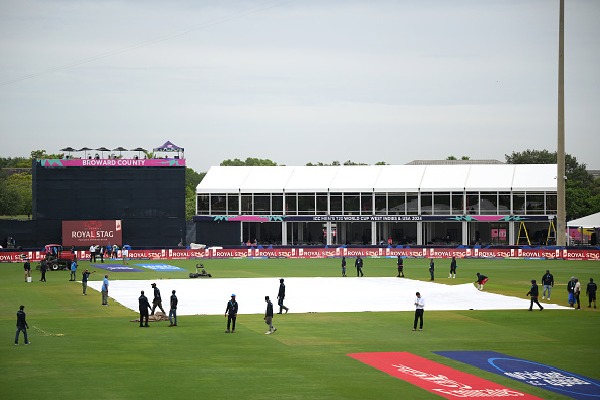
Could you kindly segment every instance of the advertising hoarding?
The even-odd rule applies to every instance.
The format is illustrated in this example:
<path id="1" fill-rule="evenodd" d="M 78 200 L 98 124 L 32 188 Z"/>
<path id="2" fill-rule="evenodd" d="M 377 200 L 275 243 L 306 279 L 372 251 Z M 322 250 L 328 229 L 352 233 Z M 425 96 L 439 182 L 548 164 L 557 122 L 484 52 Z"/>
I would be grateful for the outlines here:
<path id="1" fill-rule="evenodd" d="M 83 220 L 79 221 L 62 221 L 62 246 L 83 246 L 116 244 L 122 246 L 122 225 L 121 220 Z"/>

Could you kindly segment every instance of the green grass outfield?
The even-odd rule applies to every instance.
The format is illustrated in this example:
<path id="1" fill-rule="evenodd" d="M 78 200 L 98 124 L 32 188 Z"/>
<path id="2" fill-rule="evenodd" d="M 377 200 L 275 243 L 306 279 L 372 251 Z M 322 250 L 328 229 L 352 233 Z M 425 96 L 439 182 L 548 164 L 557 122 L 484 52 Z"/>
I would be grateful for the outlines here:
<path id="1" fill-rule="evenodd" d="M 235 335 L 224 334 L 226 319 L 222 316 L 179 316 L 177 328 L 167 328 L 168 322 L 155 323 L 148 329 L 139 329 L 137 324 L 130 322 L 137 314 L 111 301 L 110 307 L 100 307 L 100 293 L 88 288 L 88 296 L 81 296 L 81 283 L 69 282 L 68 271 L 47 272 L 47 283 L 39 283 L 40 271 L 33 271 L 33 283 L 24 283 L 22 264 L 3 264 L 0 269 L 0 399 L 348 399 L 434 399 L 439 397 L 348 357 L 347 353 L 407 351 L 514 389 L 547 399 L 561 399 L 565 397 L 438 356 L 433 351 L 466 350 L 491 350 L 549 365 L 600 380 L 600 309 L 587 309 L 587 296 L 581 295 L 583 310 L 505 311 L 425 311 L 425 331 L 412 333 L 413 312 L 326 313 L 292 314 L 275 316 L 276 335 L 263 335 L 266 329 L 261 315 L 239 315 Z M 600 262 L 521 260 L 458 260 L 457 279 L 448 280 L 449 260 L 436 260 L 436 283 L 460 284 L 474 281 L 476 271 L 491 277 L 485 291 L 525 298 L 532 278 L 540 281 L 545 269 L 550 269 L 556 280 L 552 303 L 566 305 L 566 283 L 572 275 L 579 277 L 583 289 L 591 276 L 600 283 Z M 281 277 L 340 276 L 340 259 L 304 260 L 237 260 L 202 260 L 208 271 L 216 277 Z M 187 272 L 110 273 L 110 279 L 186 279 L 198 260 L 161 262 L 144 260 L 143 263 L 166 263 L 186 268 Z M 366 258 L 364 270 L 366 276 L 396 276 L 395 259 Z M 22 303 L 26 306 L 31 346 L 14 346 L 16 312 Z M 408 278 L 429 281 L 428 259 L 406 259 L 404 272 Z M 98 270 L 90 279 L 101 280 L 105 271 Z M 76 278 L 90 263 L 82 261 Z M 353 277 L 354 268 L 348 267 L 348 275 Z M 345 300 L 333 297 L 332 303 Z M 274 292 L 279 284 L 274 278 Z M 228 299 L 223 298 L 223 310 Z"/>

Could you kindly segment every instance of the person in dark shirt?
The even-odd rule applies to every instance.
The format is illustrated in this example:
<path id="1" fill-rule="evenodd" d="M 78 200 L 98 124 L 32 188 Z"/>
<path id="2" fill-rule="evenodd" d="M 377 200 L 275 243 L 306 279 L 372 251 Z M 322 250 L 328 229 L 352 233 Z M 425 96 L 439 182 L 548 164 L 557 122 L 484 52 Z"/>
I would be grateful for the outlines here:
<path id="1" fill-rule="evenodd" d="M 170 298 L 170 308 L 169 317 L 170 325 L 168 326 L 177 326 L 177 316 L 176 314 L 178 301 L 175 290 L 172 290 L 172 294 Z"/>
<path id="2" fill-rule="evenodd" d="M 450 271 L 449 278 L 455 278 L 456 276 L 456 272 L 457 264 L 456 259 L 453 255 L 450 266 Z"/>
<path id="3" fill-rule="evenodd" d="M 24 266 L 24 272 L 25 282 L 26 282 L 29 280 L 27 279 L 31 277 L 31 267 L 29 259 L 25 259 Z"/>
<path id="4" fill-rule="evenodd" d="M 227 307 L 225 312 L 225 316 L 228 317 L 227 324 L 227 329 L 224 333 L 235 333 L 235 327 L 238 310 L 238 304 L 236 300 L 236 295 L 232 294 L 230 299 L 227 304 Z"/>
<path id="5" fill-rule="evenodd" d="M 539 294 L 539 288 L 536 282 L 536 280 L 531 280 L 531 287 L 528 293 L 527 292 L 527 296 L 530 296 L 530 304 L 529 311 L 532 311 L 533 303 L 537 304 L 541 312 L 544 309 L 539 302 L 538 298 Z"/>
<path id="6" fill-rule="evenodd" d="M 434 281 L 434 274 L 435 266 L 433 258 L 430 259 L 429 269 L 430 277 L 430 281 Z"/>
<path id="7" fill-rule="evenodd" d="M 403 260 L 402 256 L 398 255 L 397 262 L 397 267 L 398 273 L 397 277 L 404 277 L 403 266 Z"/>
<path id="8" fill-rule="evenodd" d="M 26 321 L 26 315 L 24 311 L 25 306 L 21 305 L 19 310 L 17 313 L 17 317 L 15 341 L 16 347 L 18 344 L 19 335 L 22 330 L 24 339 L 26 345 L 29 345 L 30 343 L 28 340 L 27 330 L 29 327 Z"/>
<path id="9" fill-rule="evenodd" d="M 82 274 L 82 283 L 83 295 L 87 295 L 87 293 L 86 293 L 89 276 L 93 273 L 97 272 L 96 271 L 90 272 L 87 268 Z"/>
<path id="10" fill-rule="evenodd" d="M 553 276 L 548 269 L 546 272 L 543 276 L 542 279 L 543 291 L 543 295 L 542 299 L 545 299 L 547 293 L 547 297 L 550 301 L 551 291 L 554 284 L 554 280 Z"/>
<path id="11" fill-rule="evenodd" d="M 282 311 L 285 310 L 286 315 L 290 309 L 283 304 L 283 303 L 285 296 L 285 287 L 284 280 L 282 277 L 280 280 L 280 284 L 277 299 L 278 297 L 278 304 L 280 308 L 278 314 L 282 314 Z"/>
<path id="12" fill-rule="evenodd" d="M 488 280 L 488 277 L 484 275 L 483 275 L 478 272 L 477 274 L 476 272 L 477 278 L 477 279 L 476 283 L 478 284 L 478 288 L 480 291 L 483 290 L 483 287 Z"/>
<path id="13" fill-rule="evenodd" d="M 347 264 L 345 256 L 343 256 L 342 259 L 341 263 L 342 273 L 342 277 L 346 277 L 346 266 Z"/>
<path id="14" fill-rule="evenodd" d="M 149 311 L 151 308 L 148 299 L 144 294 L 144 292 L 142 289 L 139 299 L 140 325 L 138 326 L 143 327 L 149 327 L 148 323 L 149 315 Z"/>
<path id="15" fill-rule="evenodd" d="M 267 303 L 267 307 L 265 313 L 265 323 L 269 326 L 269 330 L 264 334 L 269 334 L 273 333 L 278 329 L 273 326 L 272 322 L 274 313 L 273 310 L 273 305 L 271 301 L 270 300 L 269 296 L 265 296 L 265 302 Z"/>
<path id="16" fill-rule="evenodd" d="M 594 283 L 593 278 L 590 278 L 590 280 L 586 288 L 586 295 L 588 296 L 589 302 L 588 308 L 592 306 L 592 302 L 593 303 L 593 307 L 596 308 L 596 296 L 597 286 L 595 282 Z"/>
<path id="17" fill-rule="evenodd" d="M 155 311 L 157 307 L 162 311 L 162 313 L 166 315 L 166 314 L 162 306 L 162 300 L 160 292 L 161 291 L 157 288 L 156 283 L 152 283 L 151 285 L 154 291 L 154 295 L 152 308 L 151 315 L 154 315 Z"/>
<path id="18" fill-rule="evenodd" d="M 40 281 L 42 282 L 46 282 L 46 274 L 48 266 L 46 259 L 42 259 L 40 263 L 40 267 L 41 277 Z"/>
<path id="19" fill-rule="evenodd" d="M 361 257 L 359 255 L 355 261 L 355 267 L 357 271 L 357 277 L 361 277 L 365 275 L 363 273 L 362 271 L 363 265 L 363 261 Z"/>

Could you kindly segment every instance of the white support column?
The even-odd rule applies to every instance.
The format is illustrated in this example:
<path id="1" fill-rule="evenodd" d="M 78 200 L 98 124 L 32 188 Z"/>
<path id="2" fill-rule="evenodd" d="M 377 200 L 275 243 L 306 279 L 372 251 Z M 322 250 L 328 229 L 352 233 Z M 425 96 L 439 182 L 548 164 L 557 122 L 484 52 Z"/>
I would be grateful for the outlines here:
<path id="1" fill-rule="evenodd" d="M 467 221 L 463 221 L 461 222 L 462 230 L 462 237 L 461 242 L 462 240 L 462 245 L 469 245 L 468 232 L 468 223 Z"/>
<path id="2" fill-rule="evenodd" d="M 243 234 L 244 222 L 240 222 L 240 238 L 239 243 L 245 243 Z"/>
<path id="3" fill-rule="evenodd" d="M 375 221 L 371 221 L 371 245 L 374 245 L 378 244 L 377 241 L 377 222 Z"/>
<path id="4" fill-rule="evenodd" d="M 332 232 L 332 223 L 331 221 L 327 221 L 326 224 L 326 233 L 327 231 L 326 240 L 326 244 L 328 245 L 332 245 L 332 239 L 333 241 Z"/>
<path id="5" fill-rule="evenodd" d="M 508 224 L 508 241 L 509 245 L 513 245 L 516 243 L 517 239 L 515 236 L 515 222 L 511 221 Z"/>
<path id="6" fill-rule="evenodd" d="M 423 221 L 418 221 L 417 224 L 417 245 L 423 245 L 422 234 L 423 236 Z"/>
<path id="7" fill-rule="evenodd" d="M 282 240 L 282 245 L 287 245 L 287 224 L 284 219 L 284 221 L 281 222 Z"/>

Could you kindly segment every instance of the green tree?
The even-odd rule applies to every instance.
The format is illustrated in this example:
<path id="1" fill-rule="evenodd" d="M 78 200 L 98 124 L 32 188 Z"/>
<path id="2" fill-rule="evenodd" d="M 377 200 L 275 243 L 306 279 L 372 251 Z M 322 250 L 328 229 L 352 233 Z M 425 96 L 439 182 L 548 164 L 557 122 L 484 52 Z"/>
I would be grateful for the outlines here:
<path id="1" fill-rule="evenodd" d="M 196 216 L 196 187 L 202 180 L 206 174 L 205 172 L 199 173 L 195 172 L 192 168 L 186 167 L 185 177 L 186 197 L 185 209 L 186 211 L 186 220 L 190 222 L 195 214 Z"/>
<path id="2" fill-rule="evenodd" d="M 31 152 L 31 159 L 60 159 L 64 158 L 64 154 L 62 153 L 52 154 L 48 154 L 47 155 L 46 150 L 35 150 Z"/>
<path id="3" fill-rule="evenodd" d="M 348 166 L 365 165 L 369 165 L 365 163 L 360 163 L 354 162 L 350 160 L 347 160 L 347 161 L 343 163 L 345 164 L 343 165 Z"/>
<path id="4" fill-rule="evenodd" d="M 249 157 L 244 161 L 237 158 L 233 159 L 234 160 L 229 159 L 222 161 L 220 165 L 223 166 L 277 166 L 277 163 L 269 159 L 265 159 L 253 158 Z"/>
<path id="5" fill-rule="evenodd" d="M 32 176 L 28 173 L 16 173 L 8 176 L 1 182 L 0 197 L 0 214 L 12 216 L 23 215 L 31 215 L 32 209 Z"/>
<path id="6" fill-rule="evenodd" d="M 593 176 L 588 172 L 584 163 L 580 164 L 574 156 L 565 153 L 565 171 L 566 177 L 565 192 L 567 219 L 569 220 L 578 218 L 598 212 L 600 212 L 600 182 L 595 182 Z M 546 150 L 528 150 L 521 152 L 514 152 L 510 155 L 505 155 L 506 162 L 509 164 L 553 164 L 557 163 L 557 153 Z"/>
<path id="7" fill-rule="evenodd" d="M 191 221 L 194 215 L 196 215 L 196 191 L 188 187 L 186 187 L 185 209 L 186 217 L 186 221 Z"/>
<path id="8" fill-rule="evenodd" d="M 0 169 L 11 168 L 31 168 L 31 158 L 21 157 L 9 158 L 11 157 L 7 158 L 0 158 Z"/>
<path id="9" fill-rule="evenodd" d="M 452 155 L 451 155 L 447 157 L 446 160 L 450 160 L 454 161 L 459 159 L 456 156 Z M 460 160 L 470 160 L 470 157 L 468 156 L 463 156 L 465 155 L 461 156 Z"/>

